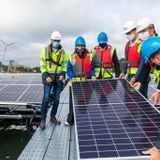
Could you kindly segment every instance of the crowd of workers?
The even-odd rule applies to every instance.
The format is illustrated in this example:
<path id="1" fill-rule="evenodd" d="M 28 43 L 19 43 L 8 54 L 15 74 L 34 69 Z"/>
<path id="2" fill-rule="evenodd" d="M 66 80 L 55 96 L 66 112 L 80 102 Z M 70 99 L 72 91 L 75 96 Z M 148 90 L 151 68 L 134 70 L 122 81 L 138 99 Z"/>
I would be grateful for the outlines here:
<path id="1" fill-rule="evenodd" d="M 98 38 L 97 36 L 98 45 L 94 47 L 91 51 L 88 52 L 85 39 L 81 36 L 77 37 L 75 41 L 75 47 L 73 52 L 68 58 L 64 49 L 61 44 L 61 35 L 58 31 L 54 31 L 51 36 L 51 43 L 46 47 L 42 49 L 41 54 L 41 59 L 40 63 L 42 75 L 42 81 L 44 85 L 44 94 L 42 102 L 41 111 L 41 117 L 40 128 L 45 130 L 46 124 L 46 117 L 48 106 L 48 101 L 50 93 L 54 88 L 53 101 L 53 105 L 50 114 L 50 122 L 60 126 L 61 122 L 56 118 L 57 109 L 59 104 L 60 95 L 66 72 L 71 81 L 79 81 L 89 79 L 95 80 L 98 79 L 109 79 L 114 77 L 118 79 L 127 79 L 132 86 L 140 92 L 143 96 L 147 98 L 148 86 L 150 79 L 150 71 L 154 72 L 154 79 L 156 83 L 158 83 L 157 91 L 152 95 L 151 99 L 155 105 L 160 99 L 160 38 L 155 29 L 154 23 L 150 19 L 146 18 L 142 18 L 136 22 L 132 21 L 126 22 L 123 27 L 123 33 L 127 39 L 124 52 L 125 60 L 120 68 L 120 66 L 117 55 L 116 50 L 112 45 L 108 44 L 108 35 L 104 32 L 99 33 Z M 152 159 L 156 160 L 160 160 L 160 134 L 157 139 L 157 143 L 154 147 L 147 151 L 142 152 L 145 154 L 151 154 Z M 74 121 L 72 100 L 71 89 L 71 82 L 70 85 L 70 98 L 69 113 L 66 119 L 65 124 L 67 126 L 72 125 Z"/>

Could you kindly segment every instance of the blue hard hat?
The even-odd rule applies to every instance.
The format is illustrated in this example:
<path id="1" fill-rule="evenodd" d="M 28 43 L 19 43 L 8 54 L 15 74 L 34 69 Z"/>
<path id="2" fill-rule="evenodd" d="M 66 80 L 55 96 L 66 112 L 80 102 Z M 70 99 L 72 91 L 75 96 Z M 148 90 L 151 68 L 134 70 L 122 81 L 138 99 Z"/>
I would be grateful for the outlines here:
<path id="1" fill-rule="evenodd" d="M 98 43 L 107 43 L 108 41 L 108 37 L 106 33 L 105 32 L 101 32 L 101 34 L 100 32 L 97 38 Z"/>
<path id="2" fill-rule="evenodd" d="M 152 55 L 154 55 L 160 48 L 160 37 L 155 36 L 150 38 L 149 38 L 142 43 L 141 49 L 140 51 L 145 61 L 145 63 L 148 62 Z"/>
<path id="3" fill-rule="evenodd" d="M 77 37 L 76 42 L 75 40 L 75 45 L 86 45 L 85 39 L 81 36 Z"/>

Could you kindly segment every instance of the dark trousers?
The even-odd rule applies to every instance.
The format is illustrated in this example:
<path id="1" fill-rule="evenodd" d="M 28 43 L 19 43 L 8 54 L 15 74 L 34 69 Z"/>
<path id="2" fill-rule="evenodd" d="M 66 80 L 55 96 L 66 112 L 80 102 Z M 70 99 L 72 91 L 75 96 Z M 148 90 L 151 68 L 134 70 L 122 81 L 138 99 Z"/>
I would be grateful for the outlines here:
<path id="1" fill-rule="evenodd" d="M 70 124 L 73 124 L 74 123 L 74 119 L 73 108 L 72 93 L 71 92 L 71 85 L 69 88 L 69 113 L 67 118 L 67 122 Z"/>
<path id="2" fill-rule="evenodd" d="M 148 85 L 150 80 L 149 76 L 147 80 L 144 84 L 141 84 L 141 86 L 139 90 L 139 91 L 144 97 L 148 99 L 148 94 L 147 96 L 148 92 Z M 128 74 L 127 79 L 129 81 L 136 75 L 133 74 Z"/>

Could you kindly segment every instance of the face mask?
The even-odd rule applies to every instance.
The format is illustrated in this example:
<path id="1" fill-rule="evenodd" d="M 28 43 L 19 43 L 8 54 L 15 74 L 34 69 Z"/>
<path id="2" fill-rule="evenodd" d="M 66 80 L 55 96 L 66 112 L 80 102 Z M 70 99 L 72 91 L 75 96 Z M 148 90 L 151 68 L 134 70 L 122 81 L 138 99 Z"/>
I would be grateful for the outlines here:
<path id="1" fill-rule="evenodd" d="M 53 42 L 52 45 L 53 48 L 58 48 L 60 44 L 60 42 Z"/>
<path id="2" fill-rule="evenodd" d="M 130 41 L 131 41 L 135 38 L 135 34 L 128 34 L 130 35 L 126 35 L 127 39 Z"/>
<path id="3" fill-rule="evenodd" d="M 98 45 L 102 48 L 105 48 L 107 45 L 107 43 L 101 43 Z"/>
<path id="4" fill-rule="evenodd" d="M 76 48 L 75 50 L 77 54 L 81 57 L 83 56 L 84 48 L 78 49 L 80 48 Z"/>
<path id="5" fill-rule="evenodd" d="M 144 33 L 140 33 L 139 36 L 142 40 L 144 40 L 150 37 L 149 33 L 147 32 L 142 32 Z"/>

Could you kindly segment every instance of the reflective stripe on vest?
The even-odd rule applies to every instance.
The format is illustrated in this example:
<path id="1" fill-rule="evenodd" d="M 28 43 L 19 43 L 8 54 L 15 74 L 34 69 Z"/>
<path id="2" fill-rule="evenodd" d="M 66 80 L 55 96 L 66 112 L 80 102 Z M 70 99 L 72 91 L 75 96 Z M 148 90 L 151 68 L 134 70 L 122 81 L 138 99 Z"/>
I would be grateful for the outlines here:
<path id="1" fill-rule="evenodd" d="M 92 55 L 91 54 L 87 54 L 84 58 L 80 58 L 77 54 L 72 54 L 70 57 L 70 61 L 72 65 L 73 74 L 78 78 L 78 77 L 82 79 L 83 77 L 88 78 L 90 78 L 90 73 L 92 69 L 91 63 L 92 57 Z"/>
<path id="2" fill-rule="evenodd" d="M 93 61 L 95 65 L 95 74 L 96 78 L 99 78 L 100 74 L 100 72 L 101 70 L 102 78 L 112 78 L 113 76 L 113 65 L 114 67 L 112 57 L 114 53 L 115 50 L 116 49 L 111 46 L 109 44 L 106 50 L 101 50 L 99 46 L 95 47 L 96 48 L 92 51 L 93 53 L 92 52 L 93 56 Z"/>

